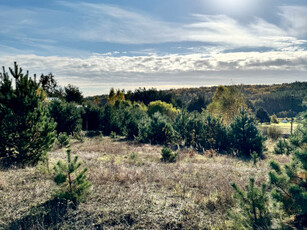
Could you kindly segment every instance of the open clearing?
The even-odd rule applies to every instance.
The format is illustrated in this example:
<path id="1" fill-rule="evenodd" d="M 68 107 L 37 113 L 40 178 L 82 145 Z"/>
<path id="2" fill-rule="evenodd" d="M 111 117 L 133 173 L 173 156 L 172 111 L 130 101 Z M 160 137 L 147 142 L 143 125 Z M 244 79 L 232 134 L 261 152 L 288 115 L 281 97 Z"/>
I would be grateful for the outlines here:
<path id="1" fill-rule="evenodd" d="M 259 183 L 267 179 L 269 159 L 261 160 L 255 168 L 251 162 L 247 162 L 228 156 L 220 155 L 211 157 L 201 155 L 187 149 L 179 151 L 179 160 L 175 163 L 167 164 L 160 161 L 162 147 L 145 144 L 139 144 L 127 141 L 111 139 L 106 137 L 89 138 L 82 143 L 72 142 L 72 153 L 77 154 L 88 168 L 88 177 L 93 185 L 93 190 L 87 201 L 79 205 L 77 209 L 70 209 L 63 211 L 55 221 L 49 221 L 50 210 L 45 209 L 55 187 L 52 177 L 44 166 L 40 165 L 34 168 L 0 170 L 0 229 L 145 229 L 226 229 L 227 209 L 233 206 L 232 189 L 230 183 L 235 182 L 242 188 L 251 176 L 255 177 Z M 66 156 L 65 149 L 54 149 L 50 154 L 50 168 L 60 159 L 64 160 Z M 274 159 L 283 164 L 288 161 L 287 156 L 279 156 Z M 275 157 L 269 154 L 270 159 Z"/>

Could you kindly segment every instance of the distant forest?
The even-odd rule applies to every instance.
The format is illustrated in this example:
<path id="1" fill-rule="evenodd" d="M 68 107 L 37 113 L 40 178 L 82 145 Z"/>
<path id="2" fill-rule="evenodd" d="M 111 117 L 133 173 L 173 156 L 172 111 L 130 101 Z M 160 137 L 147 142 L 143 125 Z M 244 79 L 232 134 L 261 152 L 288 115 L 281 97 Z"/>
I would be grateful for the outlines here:
<path id="1" fill-rule="evenodd" d="M 276 114 L 279 117 L 292 117 L 307 109 L 307 82 L 293 82 L 295 83 L 290 83 L 267 85 L 237 85 L 237 87 L 244 95 L 246 99 L 246 103 L 253 112 L 262 107 L 270 115 Z M 146 106 L 152 101 L 160 100 L 169 103 L 178 108 L 185 108 L 189 111 L 202 111 L 202 109 L 206 109 L 207 105 L 211 103 L 213 95 L 217 88 L 217 86 L 211 87 L 187 88 L 178 89 L 163 90 L 139 88 L 134 91 L 129 91 L 125 92 L 125 98 L 133 102 L 143 102 Z M 89 101 L 99 101 L 101 105 L 106 104 L 108 95 L 103 95 L 86 98 Z"/>

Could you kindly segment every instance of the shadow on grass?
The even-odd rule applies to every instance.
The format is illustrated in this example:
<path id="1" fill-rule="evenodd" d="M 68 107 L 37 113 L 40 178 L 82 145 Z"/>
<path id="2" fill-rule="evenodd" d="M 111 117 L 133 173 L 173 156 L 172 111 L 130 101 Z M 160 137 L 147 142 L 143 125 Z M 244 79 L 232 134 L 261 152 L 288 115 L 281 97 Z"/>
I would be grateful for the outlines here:
<path id="1" fill-rule="evenodd" d="M 59 229 L 66 215 L 68 209 L 68 205 L 66 201 L 62 201 L 55 198 L 44 203 L 38 206 L 33 207 L 29 210 L 28 214 L 20 219 L 13 222 L 5 229 L 9 230 L 18 229 L 18 230 L 37 229 Z"/>

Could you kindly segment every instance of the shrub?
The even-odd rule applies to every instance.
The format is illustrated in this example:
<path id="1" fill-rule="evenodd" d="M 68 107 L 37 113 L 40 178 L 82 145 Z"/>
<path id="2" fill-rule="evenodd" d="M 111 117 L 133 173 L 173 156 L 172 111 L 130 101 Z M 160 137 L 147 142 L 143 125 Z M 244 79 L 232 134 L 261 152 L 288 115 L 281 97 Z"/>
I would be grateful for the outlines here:
<path id="1" fill-rule="evenodd" d="M 256 152 L 260 158 L 261 157 L 265 148 L 264 143 L 265 139 L 260 133 L 257 128 L 257 125 L 254 117 L 249 115 L 246 110 L 241 110 L 239 116 L 236 116 L 235 120 L 231 123 L 230 127 L 230 131 L 229 135 L 232 149 L 240 156 L 250 157 L 252 152 Z"/>
<path id="2" fill-rule="evenodd" d="M 68 137 L 66 133 L 60 133 L 57 138 L 57 141 L 60 148 L 61 148 L 67 145 L 68 144 L 67 140 L 68 142 Z"/>
<path id="3" fill-rule="evenodd" d="M 48 109 L 44 101 L 45 99 L 44 91 L 41 89 L 39 84 L 33 79 L 29 77 L 28 72 L 23 74 L 22 69 L 14 62 L 14 68 L 9 68 L 12 79 L 3 66 L 3 73 L 0 73 L 0 160 L 3 165 L 8 166 L 13 164 L 26 165 L 35 165 L 40 160 L 46 156 L 46 152 L 50 150 L 56 138 L 55 128 L 55 124 L 49 116 Z M 12 86 L 13 82 L 16 83 L 14 87 Z"/>
<path id="4" fill-rule="evenodd" d="M 116 133 L 117 132 L 111 131 L 110 136 L 112 138 L 117 138 L 118 137 Z"/>
<path id="5" fill-rule="evenodd" d="M 177 153 L 173 153 L 171 149 L 164 147 L 161 152 L 161 157 L 162 155 L 161 161 L 163 162 L 167 162 L 171 163 L 176 161 L 177 155 Z"/>
<path id="6" fill-rule="evenodd" d="M 172 126 L 171 120 L 167 117 L 162 115 L 158 112 L 153 115 L 153 116 L 151 120 L 150 125 L 148 137 L 150 141 L 154 144 L 169 144 L 174 142 L 176 138 L 176 133 Z"/>
<path id="7" fill-rule="evenodd" d="M 69 140 L 67 137 L 66 141 L 67 145 L 66 144 L 67 150 L 67 162 L 58 161 L 54 168 L 55 172 L 55 176 L 54 179 L 55 183 L 60 187 L 56 190 L 55 195 L 57 198 L 72 201 L 76 206 L 80 202 L 84 200 L 89 192 L 91 184 L 86 178 L 85 172 L 87 172 L 87 168 L 80 169 L 82 163 L 78 162 L 78 158 L 76 155 L 72 161 L 71 156 L 71 150 L 69 144 Z"/>
<path id="8" fill-rule="evenodd" d="M 277 140 L 282 134 L 282 132 L 280 128 L 275 126 L 269 126 L 269 129 L 268 127 L 267 133 L 268 137 L 272 139 L 273 140 Z"/>
<path id="9" fill-rule="evenodd" d="M 278 124 L 279 122 L 277 117 L 274 113 L 270 118 L 270 122 L 273 123 Z"/>
<path id="10" fill-rule="evenodd" d="M 274 147 L 274 153 L 280 155 L 280 154 L 284 154 L 289 155 L 293 150 L 290 144 L 287 140 L 279 140 Z"/>

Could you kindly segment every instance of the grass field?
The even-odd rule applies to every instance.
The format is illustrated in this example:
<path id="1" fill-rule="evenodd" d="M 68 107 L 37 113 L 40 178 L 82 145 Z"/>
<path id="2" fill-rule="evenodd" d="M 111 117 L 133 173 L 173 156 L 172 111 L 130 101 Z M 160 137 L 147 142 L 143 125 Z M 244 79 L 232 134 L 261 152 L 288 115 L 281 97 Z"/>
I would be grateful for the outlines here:
<path id="1" fill-rule="evenodd" d="M 265 123 L 258 125 L 262 128 L 276 127 L 280 129 L 282 134 L 290 134 L 291 130 L 291 122 L 285 123 L 279 122 L 281 123 L 275 124 L 265 124 Z M 295 130 L 298 125 L 298 123 L 294 122 L 293 125 L 293 131 Z"/>
<path id="2" fill-rule="evenodd" d="M 227 229 L 227 210 L 234 205 L 233 192 L 230 183 L 235 182 L 242 188 L 251 176 L 255 177 L 258 183 L 267 179 L 268 165 L 268 160 L 261 160 L 256 168 L 250 163 L 228 156 L 221 155 L 213 156 L 203 156 L 189 150 L 180 150 L 178 162 L 169 164 L 160 162 L 161 147 L 135 143 L 121 140 L 116 140 L 105 137 L 98 138 L 85 139 L 84 143 L 72 142 L 73 154 L 77 154 L 88 168 L 88 177 L 92 184 L 92 193 L 86 202 L 79 205 L 77 209 L 69 208 L 63 211 L 58 207 L 54 207 L 48 202 L 51 198 L 55 185 L 45 166 L 41 165 L 34 168 L 15 169 L 0 171 L 0 229 Z M 51 167 L 60 159 L 66 159 L 65 149 L 55 149 L 50 154 L 50 163 Z M 284 163 L 288 161 L 287 156 L 278 156 L 277 161 Z M 269 158 L 275 157 L 270 154 Z"/>

